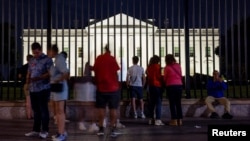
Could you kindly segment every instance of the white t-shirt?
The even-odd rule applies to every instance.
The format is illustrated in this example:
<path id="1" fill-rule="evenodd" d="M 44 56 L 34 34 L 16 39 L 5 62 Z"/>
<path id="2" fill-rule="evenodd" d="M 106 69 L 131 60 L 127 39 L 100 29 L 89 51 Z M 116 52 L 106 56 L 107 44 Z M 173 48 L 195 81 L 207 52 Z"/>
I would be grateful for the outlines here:
<path id="1" fill-rule="evenodd" d="M 142 77 L 144 74 L 144 70 L 141 66 L 137 65 L 135 65 L 131 66 L 128 70 L 128 74 L 127 72 L 129 83 L 130 86 L 138 86 L 142 87 Z"/>

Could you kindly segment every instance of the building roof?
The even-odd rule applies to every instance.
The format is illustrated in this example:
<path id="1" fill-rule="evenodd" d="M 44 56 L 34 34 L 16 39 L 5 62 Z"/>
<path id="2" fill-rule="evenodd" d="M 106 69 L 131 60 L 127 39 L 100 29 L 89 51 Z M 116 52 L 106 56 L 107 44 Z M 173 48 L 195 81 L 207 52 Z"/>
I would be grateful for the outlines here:
<path id="1" fill-rule="evenodd" d="M 147 21 L 140 20 L 130 16 L 123 13 L 119 13 L 115 15 L 101 21 L 96 21 L 91 23 L 89 27 L 92 28 L 115 28 L 113 27 L 122 28 L 150 28 L 154 27 L 157 28 L 157 27 L 153 25 L 152 21 L 147 20 Z M 87 26 L 86 29 L 88 28 Z"/>

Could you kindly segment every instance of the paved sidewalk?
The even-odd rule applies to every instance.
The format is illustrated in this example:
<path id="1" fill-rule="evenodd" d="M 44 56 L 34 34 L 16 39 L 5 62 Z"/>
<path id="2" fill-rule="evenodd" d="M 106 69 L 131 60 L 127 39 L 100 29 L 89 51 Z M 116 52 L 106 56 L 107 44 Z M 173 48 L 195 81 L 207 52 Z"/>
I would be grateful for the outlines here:
<path id="1" fill-rule="evenodd" d="M 67 123 L 67 131 L 69 135 L 67 141 L 189 141 L 193 140 L 198 141 L 207 141 L 207 130 L 208 130 L 207 126 L 211 124 L 226 124 L 224 125 L 230 124 L 241 125 L 250 124 L 250 118 L 235 118 L 231 120 L 218 119 L 200 118 L 185 118 L 183 121 L 183 126 L 167 126 L 169 125 L 162 126 L 158 126 L 148 125 L 148 119 L 122 119 L 121 122 L 127 127 L 119 129 L 120 135 L 114 138 L 107 135 L 109 131 L 107 128 L 105 136 L 99 137 L 94 133 L 89 133 L 86 131 L 82 131 L 78 130 L 77 122 L 73 122 Z M 15 120 L 0 120 L 0 141 L 48 141 L 52 138 L 45 139 L 41 139 L 32 137 L 25 137 L 24 134 L 32 129 L 32 120 L 17 119 Z M 56 132 L 56 127 L 51 120 L 50 127 L 50 135 Z M 163 122 L 167 123 L 167 120 L 163 120 Z"/>

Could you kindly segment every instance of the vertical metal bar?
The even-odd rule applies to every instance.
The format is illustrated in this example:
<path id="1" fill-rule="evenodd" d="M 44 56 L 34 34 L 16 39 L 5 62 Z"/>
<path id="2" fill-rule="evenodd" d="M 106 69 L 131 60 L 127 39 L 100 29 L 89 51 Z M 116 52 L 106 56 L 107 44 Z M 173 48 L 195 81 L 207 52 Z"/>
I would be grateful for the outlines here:
<path id="1" fill-rule="evenodd" d="M 235 62 L 234 47 L 234 42 L 235 44 L 234 39 L 234 5 L 233 0 L 231 0 L 231 53 L 232 57 L 231 55 L 232 63 L 232 69 L 231 73 L 232 72 L 233 88 L 233 96 L 234 98 L 236 94 L 235 93 L 236 90 L 234 89 L 236 88 L 235 85 Z"/>
<path id="2" fill-rule="evenodd" d="M 193 45 L 192 43 L 193 49 L 193 55 L 194 53 L 193 58 L 194 72 L 193 79 L 193 83 L 192 81 L 193 85 L 194 93 L 194 98 L 197 98 L 197 94 L 196 92 L 197 88 L 196 81 L 197 83 L 196 76 L 196 38 L 195 34 L 196 36 L 196 32 L 195 29 L 196 31 L 195 24 L 196 19 L 195 16 L 196 18 L 195 13 L 196 8 L 195 5 L 195 0 L 193 0 L 192 3 L 192 10 L 193 8 L 192 13 L 192 22 L 193 28 L 192 28 L 193 30 L 192 32 L 193 36 L 192 34 L 193 42 L 192 40 Z"/>
<path id="3" fill-rule="evenodd" d="M 90 61 L 90 0 L 88 0 L 88 13 L 87 11 L 88 15 L 87 17 L 89 18 L 87 18 L 88 20 L 88 61 Z M 101 26 L 101 28 L 102 28 L 102 27 Z"/>
<path id="4" fill-rule="evenodd" d="M 149 61 L 148 62 L 149 59 L 149 42 L 148 44 L 149 40 L 148 27 L 148 23 L 149 21 L 146 22 L 146 62 L 148 63 L 146 63 L 148 67 Z M 148 16 L 148 10 L 149 12 L 148 7 L 148 0 L 146 0 L 146 9 L 145 7 L 146 19 L 148 20 L 149 19 Z M 147 99 L 149 99 L 149 93 L 147 93 Z"/>
<path id="5" fill-rule="evenodd" d="M 148 21 L 146 23 L 146 54 L 147 66 L 148 64 L 149 56 L 148 58 L 149 52 L 149 44 L 148 46 L 149 42 L 148 44 L 149 40 L 148 36 L 149 37 L 148 31 Z M 146 0 L 146 9 L 145 7 L 146 12 L 145 10 L 146 16 L 147 21 L 148 19 L 148 0 Z"/>
<path id="6" fill-rule="evenodd" d="M 154 30 L 155 22 L 155 10 L 154 6 L 155 8 L 155 3 L 154 2 L 156 1 L 152 1 L 152 16 L 153 22 L 152 35 L 152 45 L 151 43 L 153 50 L 153 56 L 155 53 L 155 28 Z"/>
<path id="7" fill-rule="evenodd" d="M 213 69 L 212 70 L 216 69 L 215 68 L 215 52 L 214 54 L 215 48 L 215 38 L 214 35 L 215 37 L 214 31 L 215 25 L 214 27 L 215 21 L 214 23 L 215 20 L 214 15 L 215 11 L 214 13 L 215 10 L 212 10 L 212 51 L 210 51 L 214 53 L 212 53 L 213 61 Z M 214 4 L 214 0 L 212 0 L 212 8 L 210 9 L 215 9 Z"/>
<path id="8" fill-rule="evenodd" d="M 160 59 L 162 56 L 161 52 L 162 52 L 161 48 L 162 50 L 161 41 L 161 35 L 162 37 L 161 30 L 162 30 L 161 25 L 161 17 L 162 19 L 161 14 L 161 9 L 162 11 L 161 7 L 161 3 L 162 5 L 161 0 L 159 0 L 158 3 L 158 21 L 159 33 L 158 37 L 159 41 L 159 49 L 158 47 L 159 51 L 159 55 Z M 162 63 L 160 60 L 160 65 Z"/>
<path id="9" fill-rule="evenodd" d="M 135 18 L 133 18 L 133 55 L 136 56 L 137 56 L 136 51 L 137 51 L 137 47 L 135 47 Z M 135 6 L 135 1 L 133 1 L 133 17 L 135 17 L 135 11 L 136 13 Z M 131 60 L 130 57 L 129 60 Z"/>
<path id="10" fill-rule="evenodd" d="M 143 62 L 142 54 L 143 50 L 142 52 L 142 21 L 141 23 L 142 19 L 142 14 L 141 16 L 142 12 L 141 14 L 142 10 L 141 12 L 142 9 L 141 8 L 142 4 L 141 6 L 141 0 L 139 2 L 139 17 L 140 21 L 139 25 L 140 23 L 139 28 L 140 28 L 139 31 L 139 36 L 140 34 L 139 38 L 140 37 L 139 41 L 140 47 L 139 46 L 140 50 L 140 53 L 141 51 L 140 56 L 138 56 L 140 59 L 140 66 L 142 66 L 142 60 Z"/>
<path id="11" fill-rule="evenodd" d="M 171 18 L 171 24 L 172 32 L 171 30 L 172 42 L 172 53 L 175 57 L 175 54 L 174 47 L 175 49 L 174 45 L 175 47 L 174 41 L 174 37 L 175 39 L 174 34 L 174 12 L 175 14 L 174 7 L 175 7 L 174 2 L 175 0 L 170 1 L 172 2 L 171 13 L 172 11 Z"/>
<path id="12" fill-rule="evenodd" d="M 201 69 L 203 69 L 202 60 L 203 56 L 202 55 L 202 29 L 201 31 L 202 25 L 202 13 L 201 15 L 202 11 L 202 3 L 203 2 L 199 1 L 199 41 L 200 45 L 199 50 L 200 48 L 200 83 L 201 81 L 200 86 L 200 93 L 202 98 L 203 96 L 203 73 L 202 75 L 203 70 Z"/>
<path id="13" fill-rule="evenodd" d="M 126 25 L 127 39 L 127 68 L 126 69 L 130 68 L 129 67 L 130 61 L 129 62 L 129 57 L 130 51 L 129 53 L 130 49 L 131 45 L 130 47 L 129 36 L 129 23 L 128 19 L 129 9 L 129 0 L 126 0 L 126 5 L 127 3 L 126 8 L 127 11 L 125 12 L 127 13 L 126 20 Z M 129 93 L 129 91 L 127 91 L 127 99 L 129 99 L 130 98 Z"/>
<path id="14" fill-rule="evenodd" d="M 9 1 L 8 6 L 8 43 L 7 41 L 8 45 L 8 54 L 7 52 L 8 60 L 8 69 L 7 67 L 8 74 L 8 78 L 7 83 L 8 81 L 7 87 L 8 85 L 7 94 L 8 92 L 7 96 L 7 100 L 10 100 L 10 85 L 11 87 L 10 82 L 11 77 L 10 76 L 11 60 L 10 61 L 11 57 L 10 58 L 11 54 L 11 48 L 10 50 L 11 46 L 11 32 L 12 28 L 11 19 L 11 1 Z M 16 98 L 15 94 L 14 97 L 15 98 Z"/>
<path id="15" fill-rule="evenodd" d="M 177 10 L 178 16 L 178 46 L 180 54 L 179 58 L 179 62 L 180 66 L 182 62 L 181 63 L 182 55 L 182 50 L 180 40 L 180 31 L 181 33 L 180 24 L 181 20 L 180 22 L 180 15 L 181 17 L 180 13 L 181 15 L 180 9 L 181 3 L 180 5 L 180 0 L 177 0 L 178 6 L 178 12 Z M 184 5 L 188 7 L 188 2 L 187 5 Z M 188 11 L 184 11 L 187 12 L 188 14 Z M 185 1 L 186 3 L 186 0 Z M 189 54 L 188 55 L 189 57 Z"/>
<path id="16" fill-rule="evenodd" d="M 224 7 L 225 5 L 224 10 L 225 8 L 224 15 L 225 13 L 224 18 L 224 22 L 225 26 L 223 27 L 225 27 L 224 32 L 225 30 L 225 58 L 226 64 L 225 62 L 226 66 L 225 69 L 226 67 L 226 73 L 229 77 L 229 70 L 228 72 L 229 68 L 228 62 L 229 64 L 228 57 L 229 59 L 228 54 L 228 34 L 227 29 L 228 31 L 227 27 L 228 29 L 227 20 L 228 20 L 227 15 L 228 17 L 227 10 L 227 0 L 224 1 Z M 227 89 L 226 94 L 226 96 L 229 96 L 229 89 Z M 226 77 L 226 78 L 228 82 L 228 77 Z"/>
<path id="17" fill-rule="evenodd" d="M 31 45 L 30 40 L 30 27 L 31 29 L 30 24 L 30 0 L 28 0 L 28 47 L 30 50 L 30 43 Z"/>
<path id="18" fill-rule="evenodd" d="M 166 47 L 165 54 L 169 53 L 168 52 L 168 26 L 169 22 L 168 17 L 168 10 L 167 12 L 168 8 L 168 4 L 167 0 L 165 2 L 165 22 L 164 20 L 165 28 L 165 49 Z"/>
<path id="19" fill-rule="evenodd" d="M 43 36 L 44 32 L 43 26 L 44 20 L 43 21 L 44 16 L 43 18 L 44 14 L 43 16 L 44 11 L 43 13 L 44 10 L 43 1 L 41 1 L 41 16 L 40 14 L 41 18 L 41 24 L 40 22 L 41 26 L 41 46 L 43 46 L 43 42 L 44 38 Z M 23 29 L 23 28 L 22 27 L 22 29 Z M 28 52 L 28 54 L 29 54 L 29 53 Z"/>
<path id="20" fill-rule="evenodd" d="M 47 48 L 50 48 L 51 46 L 51 29 L 52 31 L 51 17 L 52 13 L 51 12 L 51 0 L 47 0 L 47 13 L 48 11 L 47 18 Z"/>
<path id="21" fill-rule="evenodd" d="M 36 43 L 37 39 L 37 33 L 36 35 L 37 31 L 37 0 L 34 0 L 34 38 L 35 38 L 34 40 Z"/>
<path id="22" fill-rule="evenodd" d="M 64 27 L 64 20 L 65 14 L 64 10 L 65 4 L 64 0 L 62 0 L 62 12 L 61 10 L 62 17 L 61 21 L 62 25 L 61 24 L 62 28 L 62 48 L 64 49 L 62 49 L 64 52 L 65 43 L 64 45 L 65 40 L 64 42 L 65 39 L 64 32 L 65 25 Z M 69 58 L 68 56 L 68 60 L 70 60 Z M 68 53 L 68 52 L 67 51 L 67 53 Z M 69 62 L 70 61 L 68 61 L 68 62 Z M 69 69 L 70 69 L 70 68 L 69 67 Z"/>
<path id="23" fill-rule="evenodd" d="M 108 37 L 107 41 L 109 45 L 109 49 L 111 47 L 110 44 L 110 28 L 109 15 L 109 8 L 110 10 L 109 6 L 110 2 L 109 4 L 109 0 L 107 0 L 107 12 L 106 10 L 107 14 L 107 39 Z"/>
<path id="24" fill-rule="evenodd" d="M 69 50 L 68 56 L 69 60 L 68 58 L 68 65 L 70 69 L 71 67 L 71 62 L 70 64 L 71 60 L 71 50 L 72 52 L 71 47 L 71 1 L 69 0 L 68 3 L 68 17 L 69 15 L 68 20 L 68 52 Z M 76 74 L 73 75 L 76 76 Z"/>
<path id="25" fill-rule="evenodd" d="M 83 69 L 84 63 L 84 59 L 85 57 L 84 46 L 85 48 L 84 43 L 84 3 L 85 2 L 81 1 L 81 8 L 82 6 L 81 11 L 81 46 L 83 55 L 81 59 L 81 64 Z M 95 57 L 96 55 L 96 35 L 95 37 Z M 96 4 L 96 0 L 95 0 L 95 4 Z M 95 10 L 96 12 L 96 7 Z M 83 72 L 82 75 L 83 77 Z M 95 16 L 96 18 L 96 15 Z"/>
<path id="26" fill-rule="evenodd" d="M 246 31 L 248 31 L 249 26 L 247 29 L 247 11 L 246 13 L 247 9 L 247 5 L 246 0 L 244 0 L 244 5 L 243 3 L 244 7 L 244 49 L 245 53 L 244 55 L 245 63 L 245 67 L 244 65 L 245 69 L 245 71 L 246 77 L 245 75 L 246 81 L 246 97 L 249 98 L 249 87 L 248 72 L 249 72 L 248 69 L 248 52 L 247 39 L 247 35 Z"/>
<path id="27" fill-rule="evenodd" d="M 104 1 L 101 1 L 101 42 L 102 44 L 100 48 L 101 49 L 101 53 L 103 53 L 103 46 L 102 48 L 103 44 L 103 9 Z M 88 30 L 88 32 L 89 32 L 89 31 Z"/>
<path id="28" fill-rule="evenodd" d="M 78 27 L 77 11 L 77 4 L 78 6 L 77 0 L 75 2 L 75 19 L 74 23 L 75 33 L 75 58 L 74 58 L 76 62 L 75 65 L 75 75 L 78 76 L 78 72 L 77 74 L 78 70 L 78 59 L 77 58 L 81 56 L 82 57 L 84 56 L 82 55 L 79 56 L 80 52 L 77 41 L 77 27 L 78 29 L 77 25 Z M 80 70 L 81 72 L 82 72 L 82 70 Z M 81 65 L 80 67 L 82 67 Z M 81 74 L 83 73 L 81 73 L 79 73 Z M 82 54 L 82 51 L 81 52 Z"/>
<path id="29" fill-rule="evenodd" d="M 14 17 L 14 23 L 15 27 L 14 30 L 15 28 L 14 33 L 15 44 L 14 47 L 15 45 L 14 50 L 15 50 L 14 55 L 14 63 L 15 61 L 14 68 L 14 73 L 17 74 L 17 65 L 18 61 L 17 54 L 18 50 L 17 45 L 18 38 L 17 33 L 18 26 L 17 21 L 17 0 L 15 0 L 14 3 L 15 9 L 14 14 L 15 12 Z M 17 88 L 16 90 L 17 86 L 17 77 L 14 77 L 14 95 L 18 94 L 16 92 Z M 21 95 L 19 95 L 19 99 L 21 99 Z"/>
<path id="30" fill-rule="evenodd" d="M 24 48 L 23 44 L 24 40 L 23 39 L 24 33 L 23 28 L 24 30 L 24 10 L 23 6 L 24 8 L 23 1 L 23 0 L 21 2 L 21 25 L 20 26 L 22 30 L 21 43 L 22 41 L 21 51 L 22 53 L 20 57 L 23 58 L 26 54 L 24 54 Z M 23 97 L 23 90 L 21 86 L 20 90 L 21 88 L 21 91 L 20 94 L 21 92 L 20 97 Z M 28 46 L 24 47 L 28 49 L 28 53 L 27 54 L 29 54 L 29 48 L 26 47 Z M 22 58 L 22 64 L 24 63 Z"/>
<path id="31" fill-rule="evenodd" d="M 184 25 L 185 23 L 184 27 L 185 33 L 184 31 L 185 35 L 185 39 L 186 53 L 185 57 L 187 58 L 185 58 L 186 62 L 185 60 L 186 66 L 186 75 L 185 79 L 186 78 L 185 82 L 186 94 L 186 98 L 191 98 L 190 91 L 190 64 L 189 49 L 189 13 L 188 15 L 189 11 L 189 0 L 185 0 L 184 7 Z"/>
<path id="32" fill-rule="evenodd" d="M 102 50 L 101 50 L 103 54 L 103 0 L 101 0 L 101 21 L 102 19 L 101 24 L 101 46 Z M 90 7 L 89 6 L 89 8 L 90 8 Z"/>
<path id="33" fill-rule="evenodd" d="M 208 81 L 209 69 L 209 53 L 208 38 L 208 0 L 206 0 L 205 3 L 205 24 L 206 30 L 205 28 L 206 34 L 206 49 L 205 47 L 206 53 L 206 78 Z"/>
<path id="34" fill-rule="evenodd" d="M 238 69 L 239 67 L 238 76 L 239 80 L 238 80 L 240 92 L 240 99 L 242 96 L 242 68 L 241 61 L 242 63 L 241 56 L 241 34 L 240 36 L 241 32 L 241 24 L 240 9 L 240 0 L 238 0 L 237 5 L 237 15 L 238 27 L 237 31 L 238 29 L 238 34 L 237 38 L 238 36 L 238 42 L 237 40 L 238 44 L 238 62 L 237 60 L 238 64 Z"/>
<path id="35" fill-rule="evenodd" d="M 115 17 L 116 13 L 116 1 L 114 1 L 113 6 L 114 11 L 113 12 L 114 17 L 115 15 L 113 23 L 114 24 L 113 29 L 113 34 L 114 38 L 113 36 L 114 49 L 114 53 L 115 59 L 117 57 L 116 50 L 117 49 L 116 42 L 116 26 L 117 28 L 116 23 L 116 15 Z M 122 72 L 120 69 L 121 73 L 122 73 Z"/>
<path id="36" fill-rule="evenodd" d="M 1 28 L 2 32 L 1 39 L 2 40 L 1 47 L 2 45 L 1 52 L 1 67 L 2 65 L 1 69 L 1 72 L 4 72 L 4 62 L 5 58 L 4 51 L 4 19 L 5 11 L 4 13 L 5 8 L 4 5 L 4 1 L 2 0 L 1 13 L 2 18 L 1 19 L 2 27 L 1 25 L 2 30 Z M 0 88 L 1 86 L 0 96 L 0 100 L 4 99 L 3 98 L 3 86 L 2 84 L 4 80 L 2 76 L 1 78 L 1 83 Z"/>
<path id="37" fill-rule="evenodd" d="M 59 0 L 54 1 L 56 2 L 55 9 L 55 22 L 56 26 L 55 24 L 56 28 L 55 31 L 56 39 L 56 43 L 58 46 L 58 3 L 57 5 L 58 1 Z M 53 17 L 53 19 L 54 19 L 54 18 Z"/>
<path id="38" fill-rule="evenodd" d="M 222 31 L 221 18 L 221 0 L 218 0 L 218 21 L 219 33 L 219 37 L 222 37 L 222 32 L 221 29 Z M 223 69 L 222 64 L 222 59 L 223 59 L 222 55 L 221 51 L 222 53 L 222 48 L 221 50 L 222 47 L 221 38 L 219 38 L 219 58 L 220 56 L 219 63 L 219 69 L 222 73 L 222 67 Z M 225 73 L 224 70 L 223 73 Z"/>
<path id="39" fill-rule="evenodd" d="M 94 44 L 95 50 L 94 55 L 96 59 L 97 53 L 97 37 L 96 39 L 97 36 L 96 23 L 95 21 L 94 28 L 94 36 L 95 34 L 94 39 Z M 95 5 L 94 18 L 96 21 L 97 17 L 97 11 L 96 4 L 96 0 L 95 1 Z"/>
<path id="40" fill-rule="evenodd" d="M 123 59 L 123 47 L 124 49 L 123 44 L 123 38 L 122 40 L 123 36 L 123 25 L 122 21 L 123 7 L 123 0 L 121 0 L 120 3 L 120 55 L 121 69 L 121 81 L 123 85 L 123 73 L 124 67 L 123 62 L 124 64 Z M 122 87 L 121 92 L 121 98 L 122 100 L 124 95 L 123 94 L 124 87 Z"/>

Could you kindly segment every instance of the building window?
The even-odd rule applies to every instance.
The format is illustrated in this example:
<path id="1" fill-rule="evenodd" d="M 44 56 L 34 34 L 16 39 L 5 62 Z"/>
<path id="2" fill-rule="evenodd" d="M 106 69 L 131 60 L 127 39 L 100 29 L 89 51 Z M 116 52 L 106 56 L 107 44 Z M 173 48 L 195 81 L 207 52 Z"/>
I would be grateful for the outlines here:
<path id="1" fill-rule="evenodd" d="M 82 67 L 78 67 L 78 71 L 77 75 L 79 76 L 83 76 L 82 75 L 83 72 Z"/>
<path id="2" fill-rule="evenodd" d="M 140 57 L 141 55 L 141 48 L 139 47 L 137 47 L 136 52 L 137 56 Z"/>
<path id="3" fill-rule="evenodd" d="M 83 56 L 83 51 L 82 47 L 78 47 L 78 57 L 82 58 Z"/>
<path id="4" fill-rule="evenodd" d="M 190 47 L 189 50 L 189 55 L 190 57 L 194 57 L 194 47 Z"/>
<path id="5" fill-rule="evenodd" d="M 180 52 L 179 47 L 174 47 L 174 55 L 175 57 L 179 57 L 180 56 Z"/>
<path id="6" fill-rule="evenodd" d="M 165 47 L 161 47 L 160 50 L 160 55 L 161 57 L 165 57 Z"/>
<path id="7" fill-rule="evenodd" d="M 206 52 L 205 50 L 206 54 L 205 53 L 206 57 L 211 57 L 211 47 L 206 47 Z"/>

